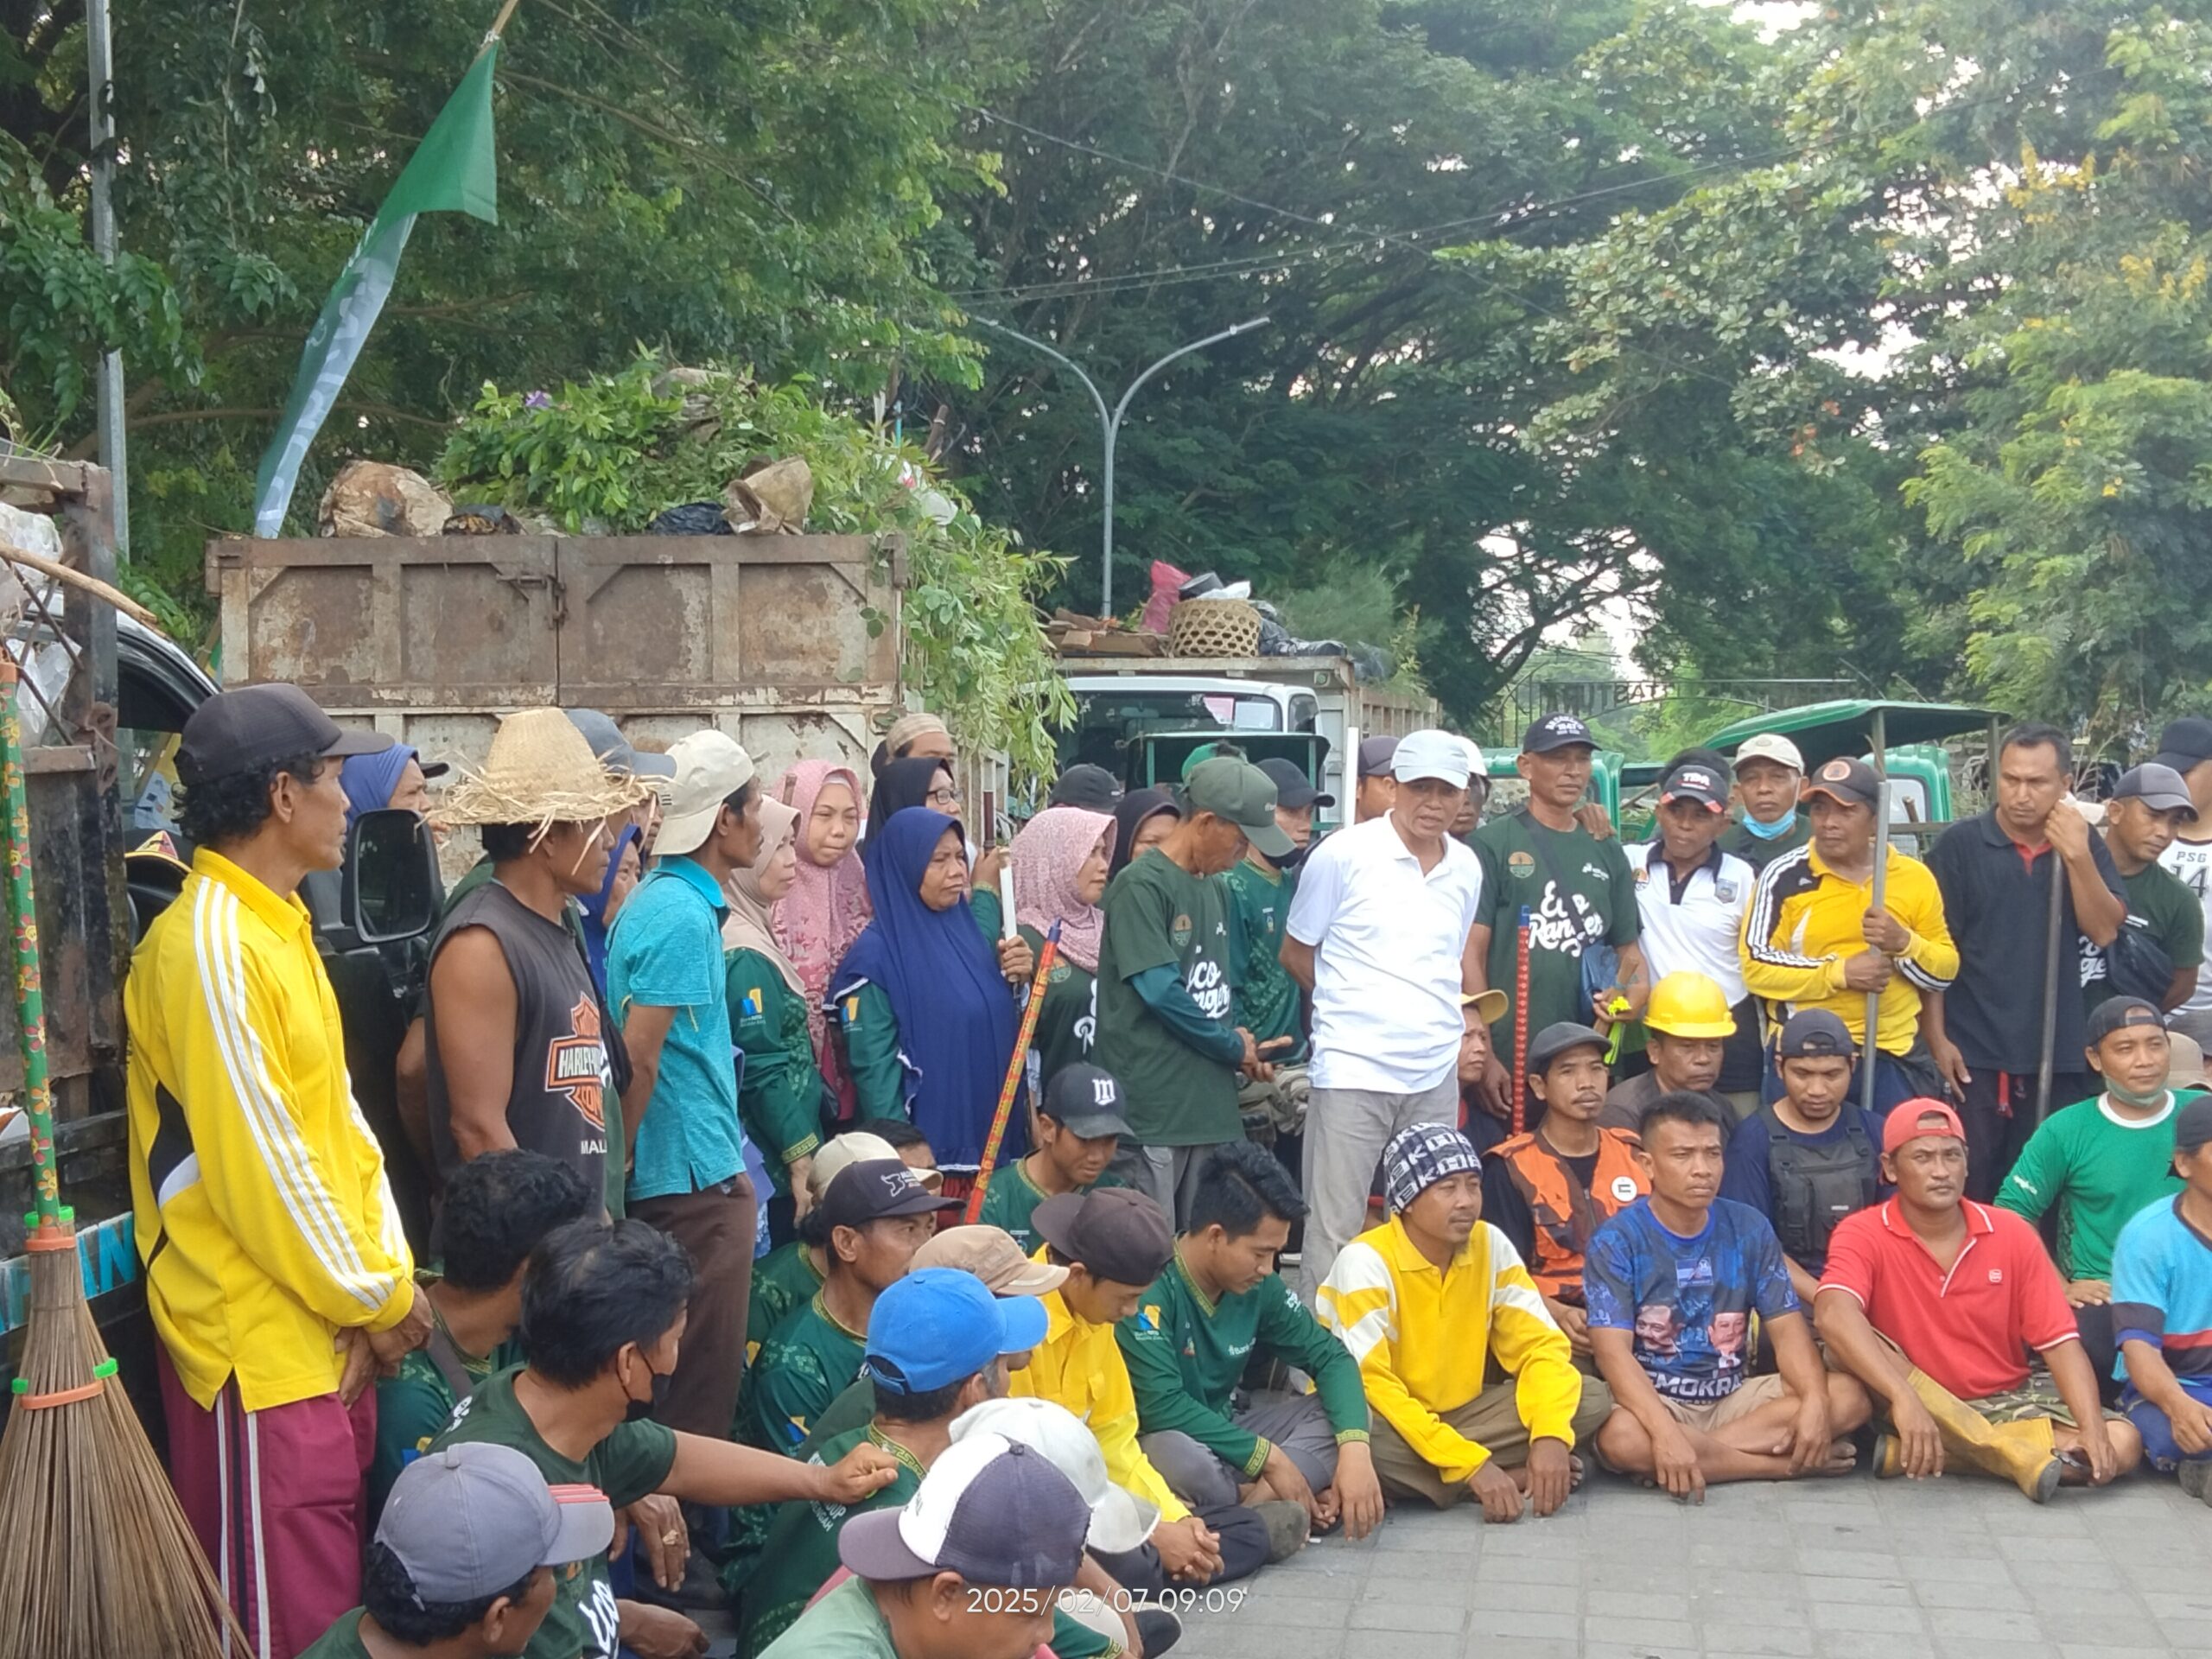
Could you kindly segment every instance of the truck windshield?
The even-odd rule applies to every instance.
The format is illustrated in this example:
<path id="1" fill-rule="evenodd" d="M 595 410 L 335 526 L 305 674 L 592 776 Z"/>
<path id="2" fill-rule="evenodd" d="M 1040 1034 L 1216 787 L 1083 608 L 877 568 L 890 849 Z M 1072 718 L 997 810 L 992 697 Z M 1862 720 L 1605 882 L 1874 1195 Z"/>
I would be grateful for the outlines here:
<path id="1" fill-rule="evenodd" d="M 1187 731 L 1266 732 L 1283 730 L 1281 709 L 1272 697 L 1223 691 L 1135 689 L 1077 692 L 1078 719 L 1060 738 L 1062 766 L 1089 761 L 1121 774 L 1131 748 L 1148 733 Z"/>

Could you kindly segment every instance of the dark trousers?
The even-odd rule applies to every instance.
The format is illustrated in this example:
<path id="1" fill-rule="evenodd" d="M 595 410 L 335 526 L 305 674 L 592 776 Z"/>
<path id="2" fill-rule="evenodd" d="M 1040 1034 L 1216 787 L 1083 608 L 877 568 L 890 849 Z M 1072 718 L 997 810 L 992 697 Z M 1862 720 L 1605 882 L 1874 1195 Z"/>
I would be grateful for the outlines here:
<path id="1" fill-rule="evenodd" d="M 628 1205 L 628 1214 L 660 1230 L 683 1244 L 693 1260 L 697 1281 L 688 1304 L 687 1323 L 668 1396 L 654 1419 L 671 1429 L 727 1440 L 734 1421 L 745 1357 L 745 1335 L 756 1232 L 754 1195 L 749 1180 L 741 1177 L 702 1192 L 634 1200 Z"/>
<path id="2" fill-rule="evenodd" d="M 1252 1508 L 1235 1504 L 1194 1511 L 1217 1536 L 1224 1569 L 1211 1583 L 1227 1583 L 1249 1577 L 1268 1562 L 1268 1540 L 1266 1523 Z M 1171 1587 L 1157 1549 L 1149 1542 L 1123 1554 L 1093 1551 L 1099 1564 L 1128 1592 L 1159 1601 Z"/>
<path id="3" fill-rule="evenodd" d="M 1967 1062 L 1971 1078 L 1958 1109 L 1967 1132 L 1968 1162 L 1965 1195 L 1978 1202 L 1991 1203 L 2036 1127 L 2037 1082 L 2034 1074 L 2011 1074 Z M 2094 1076 L 2076 1071 L 2054 1071 L 2049 1108 L 2054 1112 L 2098 1092 Z"/>
<path id="4" fill-rule="evenodd" d="M 2117 1335 L 2110 1304 L 2089 1304 L 2075 1308 L 2077 1332 L 2097 1379 L 2101 1398 L 2108 1408 L 2117 1402 L 2122 1385 L 2113 1375 L 2117 1356 Z"/>

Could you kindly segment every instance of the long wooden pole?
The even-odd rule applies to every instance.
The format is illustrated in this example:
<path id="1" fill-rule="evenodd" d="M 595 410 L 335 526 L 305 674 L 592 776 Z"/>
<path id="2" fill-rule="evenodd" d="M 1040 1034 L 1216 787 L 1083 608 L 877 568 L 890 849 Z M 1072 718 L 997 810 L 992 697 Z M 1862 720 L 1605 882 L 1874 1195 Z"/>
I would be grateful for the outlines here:
<path id="1" fill-rule="evenodd" d="M 1057 958 L 1060 924 L 1055 920 L 1046 935 L 1038 957 L 1020 1027 L 973 1186 L 969 1195 L 963 1217 L 964 1224 L 975 1224 L 979 1219 L 988 1184 L 997 1163 L 1047 988 L 1050 974 Z"/>
<path id="2" fill-rule="evenodd" d="M 1867 992 L 1865 1001 L 1865 1024 L 1860 1065 L 1860 1106 L 1869 1115 L 1874 1110 L 1875 1075 L 1879 1052 L 1877 1042 L 1881 993 L 1878 990 Z M 1885 779 L 1878 785 L 1876 804 L 1877 830 L 1871 892 L 1872 909 L 1883 910 L 1885 902 L 1887 860 L 1890 849 L 1890 785 Z"/>

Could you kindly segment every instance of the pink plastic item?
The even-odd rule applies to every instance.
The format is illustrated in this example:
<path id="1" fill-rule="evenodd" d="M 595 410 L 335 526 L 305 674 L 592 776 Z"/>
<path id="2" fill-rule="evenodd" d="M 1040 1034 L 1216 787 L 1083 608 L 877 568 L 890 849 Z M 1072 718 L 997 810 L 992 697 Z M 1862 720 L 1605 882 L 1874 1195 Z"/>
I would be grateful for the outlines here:
<path id="1" fill-rule="evenodd" d="M 1178 601 L 1178 589 L 1190 579 L 1190 575 L 1163 561 L 1154 560 L 1150 566 L 1151 592 L 1140 624 L 1142 631 L 1165 636 L 1169 632 L 1170 614 Z"/>

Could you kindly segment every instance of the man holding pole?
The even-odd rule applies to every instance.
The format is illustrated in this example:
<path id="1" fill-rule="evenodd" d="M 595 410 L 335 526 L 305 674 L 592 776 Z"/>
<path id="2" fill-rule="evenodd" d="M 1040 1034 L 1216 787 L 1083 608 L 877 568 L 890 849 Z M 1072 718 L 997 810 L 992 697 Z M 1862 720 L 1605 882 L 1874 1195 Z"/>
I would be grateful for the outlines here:
<path id="1" fill-rule="evenodd" d="M 1929 1005 L 1928 1044 L 1960 1110 L 1967 1137 L 1967 1197 L 1991 1201 L 2030 1134 L 2053 1107 L 2097 1092 L 2085 1061 L 2083 967 L 2111 945 L 2127 917 L 2124 886 L 2107 849 L 2067 797 L 2073 772 L 2070 743 L 2054 726 L 2025 723 L 2005 732 L 1998 748 L 1995 804 L 1980 817 L 1950 826 L 1937 841 L 1929 860 L 1962 963 L 1954 982 Z"/>
<path id="2" fill-rule="evenodd" d="M 1478 1143 L 1535 1126 L 1526 1100 L 1514 1093 L 1526 1074 L 1526 1039 L 1555 1022 L 1593 1023 L 1599 1030 L 1640 1017 L 1651 986 L 1640 945 L 1640 923 L 1632 874 L 1618 838 L 1599 841 L 1580 823 L 1576 812 L 1591 779 L 1596 742 L 1586 724 L 1571 715 L 1553 713 L 1528 728 L 1516 766 L 1529 786 L 1525 807 L 1484 823 L 1473 837 L 1483 865 L 1482 905 L 1470 937 L 1471 993 L 1493 988 L 1507 991 L 1510 1011 L 1492 1031 L 1495 1053 L 1481 1094 L 1489 1114 L 1510 1127 L 1503 1130 L 1477 1128 L 1471 1136 Z M 1618 952 L 1612 983 L 1586 989 L 1583 957 L 1603 948 Z"/>
<path id="3" fill-rule="evenodd" d="M 1745 982 L 1753 995 L 1780 1004 L 1783 1019 L 1808 1008 L 1826 1009 L 1841 1020 L 1865 1060 L 1853 1084 L 1863 1109 L 1878 1111 L 1924 1091 L 1933 1081 L 1919 1038 L 1923 998 L 1946 987 L 1959 970 L 1959 955 L 1947 927 L 1943 899 L 1926 866 L 1886 845 L 1880 813 L 1884 788 L 1871 766 L 1840 756 L 1820 766 L 1807 786 L 1805 800 L 1814 834 L 1809 844 L 1777 858 L 1763 871 L 1745 923 L 1742 947 Z M 1783 1095 L 1778 1071 L 1770 1065 L 1763 1084 L 1762 1100 L 1770 1104 Z M 1867 1042 L 1870 1009 L 1874 1041 Z M 1866 1100 L 1871 1076 L 1872 1104 Z"/>

